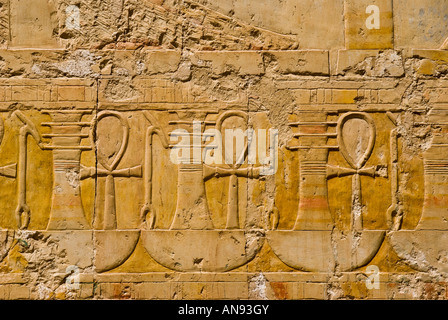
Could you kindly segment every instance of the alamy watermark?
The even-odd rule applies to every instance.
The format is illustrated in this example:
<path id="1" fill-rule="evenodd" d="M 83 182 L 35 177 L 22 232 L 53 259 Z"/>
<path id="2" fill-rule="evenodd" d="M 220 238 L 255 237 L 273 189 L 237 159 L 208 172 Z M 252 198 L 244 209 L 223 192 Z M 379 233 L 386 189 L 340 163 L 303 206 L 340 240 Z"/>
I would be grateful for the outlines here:
<path id="1" fill-rule="evenodd" d="M 276 173 L 278 166 L 278 129 L 259 129 L 255 130 L 251 128 L 244 131 L 238 128 L 230 129 L 225 129 L 224 135 L 217 129 L 208 129 L 202 132 L 202 125 L 201 121 L 193 121 L 193 132 L 191 133 L 184 129 L 176 129 L 170 133 L 171 142 L 176 143 L 171 145 L 170 159 L 173 164 L 195 164 L 220 165 L 224 163 L 230 166 L 239 166 L 246 162 L 250 165 L 261 165 L 260 172 L 261 175 L 272 175 Z"/>
<path id="2" fill-rule="evenodd" d="M 79 290 L 80 288 L 80 272 L 79 268 L 75 265 L 69 265 L 65 270 L 68 275 L 66 278 L 66 289 L 70 291 L 71 290 Z"/>
<path id="3" fill-rule="evenodd" d="M 371 30 L 372 29 L 380 29 L 380 10 L 378 6 L 376 5 L 368 5 L 366 9 L 366 13 L 370 14 L 368 18 L 366 20 L 366 25 L 367 29 Z"/>
<path id="4" fill-rule="evenodd" d="M 366 269 L 366 273 L 370 274 L 365 281 L 365 282 L 367 289 L 371 290 L 374 289 L 379 289 L 380 287 L 380 280 L 379 271 L 380 273 L 378 266 L 374 265 L 369 265 Z"/>
<path id="5" fill-rule="evenodd" d="M 66 7 L 66 28 L 69 30 L 79 30 L 80 28 L 80 10 L 78 6 L 76 5 L 70 5 Z"/>

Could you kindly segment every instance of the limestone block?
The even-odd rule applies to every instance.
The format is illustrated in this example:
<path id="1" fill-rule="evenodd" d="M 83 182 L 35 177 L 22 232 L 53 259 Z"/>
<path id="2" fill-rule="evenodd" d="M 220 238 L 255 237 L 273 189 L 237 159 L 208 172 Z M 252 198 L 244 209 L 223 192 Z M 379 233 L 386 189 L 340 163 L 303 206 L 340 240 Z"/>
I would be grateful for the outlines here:
<path id="1" fill-rule="evenodd" d="M 423 59 L 420 63 L 416 69 L 417 72 L 422 75 L 431 75 L 435 74 L 437 65 L 435 62 L 428 59 Z"/>
<path id="2" fill-rule="evenodd" d="M 346 49 L 386 49 L 393 48 L 394 42 L 393 29 L 393 24 L 392 1 L 388 0 L 368 1 L 369 0 L 357 1 L 346 0 L 344 3 L 345 33 L 345 45 Z"/>
<path id="3" fill-rule="evenodd" d="M 84 101 L 85 99 L 85 88 L 83 87 L 77 87 L 74 86 L 70 87 L 62 87 L 58 88 L 57 92 L 58 96 L 58 100 L 67 101 Z"/>
<path id="4" fill-rule="evenodd" d="M 180 51 L 170 50 L 168 51 L 156 51 L 148 52 L 146 58 L 143 62 L 146 66 L 148 74 L 161 73 L 166 73 L 173 72 L 177 70 L 180 63 L 181 55 Z"/>
<path id="5" fill-rule="evenodd" d="M 332 103 L 343 104 L 348 104 L 355 103 L 358 95 L 358 91 L 356 90 L 340 90 L 336 89 L 338 90 L 332 90 Z"/>
<path id="6" fill-rule="evenodd" d="M 322 283 L 312 283 L 312 284 L 305 286 L 304 289 L 303 296 L 307 299 L 317 299 L 322 300 L 326 298 L 325 288 L 324 287 Z"/>
<path id="7" fill-rule="evenodd" d="M 344 46 L 344 27 L 340 17 L 343 13 L 343 0 L 331 1 L 327 0 L 319 1 L 304 0 L 300 1 L 271 1 L 265 0 L 257 2 L 256 4 L 249 1 L 206 1 L 207 5 L 216 10 L 224 14 L 231 15 L 236 18 L 248 23 L 283 34 L 296 34 L 302 48 L 325 49 Z"/>
<path id="8" fill-rule="evenodd" d="M 448 52 L 445 50 L 439 50 L 419 49 L 414 49 L 412 52 L 414 56 L 424 58 L 440 63 L 448 63 Z"/>
<path id="9" fill-rule="evenodd" d="M 310 90 L 302 89 L 298 89 L 293 91 L 294 99 L 297 104 L 309 104 L 311 99 L 311 92 Z"/>
<path id="10" fill-rule="evenodd" d="M 8 289 L 9 293 L 8 300 L 29 300 L 30 298 L 30 289 L 29 287 L 25 285 L 21 285 L 13 284 L 14 285 L 10 285 Z"/>
<path id="11" fill-rule="evenodd" d="M 446 36 L 446 7 L 441 1 L 263 0 L 257 2 L 244 0 L 46 1 L 1 0 L 0 13 L 0 299 L 178 299 L 447 299 L 448 169 L 448 56 Z"/>
<path id="12" fill-rule="evenodd" d="M 288 265 L 296 269 L 307 271 L 326 272 L 337 267 L 344 271 L 353 269 L 366 264 L 373 256 L 381 244 L 384 237 L 384 232 L 370 230 L 356 237 L 349 235 L 344 239 L 338 240 L 334 243 L 331 238 L 332 234 L 328 231 L 278 231 L 270 232 L 267 236 L 269 242 L 277 256 Z M 356 246 L 356 254 L 350 253 L 352 246 Z M 282 243 L 289 243 L 289 246 L 283 246 Z M 302 243 L 307 244 L 302 247 Z"/>
<path id="13" fill-rule="evenodd" d="M 208 52 L 205 51 L 201 52 L 197 52 L 193 60 L 193 64 L 199 66 L 205 66 L 209 64 L 214 74 L 221 75 L 230 71 L 234 71 L 242 75 L 256 75 L 264 73 L 264 68 L 261 54 L 256 52 Z"/>
<path id="14" fill-rule="evenodd" d="M 27 1 L 19 0 L 14 0 L 10 2 L 10 29 L 10 45 L 14 47 L 37 48 L 58 48 L 58 43 L 54 36 L 54 31 L 57 26 L 57 22 L 53 19 L 55 8 L 48 0 L 41 0 L 33 1 L 31 6 Z"/>
<path id="15" fill-rule="evenodd" d="M 164 299 L 162 300 L 170 299 L 170 286 L 167 285 L 163 283 L 158 282 L 160 283 L 155 282 L 157 283 L 140 283 L 136 284 L 135 289 L 135 296 L 134 298 L 139 300 L 142 299 Z"/>
<path id="16" fill-rule="evenodd" d="M 326 75 L 329 73 L 328 56 L 328 51 L 309 50 L 305 51 L 283 51 L 273 52 L 273 56 L 278 64 L 278 72 L 286 74 L 311 75 Z"/>
<path id="17" fill-rule="evenodd" d="M 142 234 L 142 239 L 145 247 L 149 254 L 157 261 L 166 267 L 174 270 L 185 271 L 225 271 L 234 269 L 246 263 L 252 259 L 261 247 L 263 242 L 260 236 L 256 234 L 245 234 L 245 232 L 224 230 L 220 231 L 196 231 L 192 230 L 184 231 L 168 230 L 166 231 L 147 231 Z M 216 257 L 216 252 L 223 253 Z M 166 245 L 160 246 L 161 242 Z"/>
<path id="18" fill-rule="evenodd" d="M 392 245 L 399 256 L 404 259 L 414 268 L 421 271 L 427 271 L 433 267 L 442 272 L 446 272 L 448 269 L 448 257 L 446 249 L 447 240 L 446 237 L 446 232 L 434 230 L 419 230 L 415 231 L 411 230 L 402 230 L 394 233 L 391 238 Z"/>
<path id="19" fill-rule="evenodd" d="M 448 36 L 446 32 L 448 22 L 446 18 L 447 12 L 447 8 L 444 3 L 436 0 L 411 0 L 409 1 L 394 1 L 394 22 L 395 46 L 399 48 L 438 49 L 441 47 Z"/>
<path id="20" fill-rule="evenodd" d="M 385 51 L 373 50 L 339 50 L 337 62 L 336 74 L 343 75 L 358 75 L 374 77 L 401 77 L 404 73 L 403 59 L 399 52 L 389 50 Z"/>
<path id="21" fill-rule="evenodd" d="M 440 50 L 418 49 L 412 50 L 413 57 L 420 59 L 416 62 L 414 67 L 417 73 L 424 76 L 432 76 L 444 73 L 448 67 L 448 58 L 446 50 Z"/>
<path id="22" fill-rule="evenodd" d="M 98 272 L 102 272 L 110 270 L 120 265 L 129 258 L 129 257 L 134 250 L 140 235 L 139 230 L 132 231 L 126 230 L 127 231 L 122 230 L 120 231 L 96 231 L 94 235 L 95 239 L 96 254 L 95 259 L 95 267 Z"/>
<path id="23" fill-rule="evenodd" d="M 44 236 L 49 236 L 51 241 L 57 243 L 59 253 L 64 255 L 65 264 L 59 266 L 59 272 L 64 272 L 69 265 L 73 265 L 83 269 L 91 267 L 93 264 L 93 233 L 90 231 L 49 231 L 44 233 Z"/>

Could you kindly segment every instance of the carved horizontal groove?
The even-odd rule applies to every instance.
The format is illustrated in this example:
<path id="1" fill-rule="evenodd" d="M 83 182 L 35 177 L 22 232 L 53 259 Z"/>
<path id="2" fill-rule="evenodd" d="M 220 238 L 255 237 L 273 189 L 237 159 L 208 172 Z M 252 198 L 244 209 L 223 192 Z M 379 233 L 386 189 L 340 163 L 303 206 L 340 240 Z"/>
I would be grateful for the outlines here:
<path id="1" fill-rule="evenodd" d="M 309 145 L 311 146 L 294 146 L 286 147 L 291 150 L 306 149 L 339 149 L 339 146 L 313 146 Z"/>
<path id="2" fill-rule="evenodd" d="M 79 168 L 79 162 L 75 161 L 65 160 L 67 161 L 61 160 L 55 160 L 53 166 L 55 171 L 65 171 L 66 169 Z"/>
<path id="3" fill-rule="evenodd" d="M 79 162 L 75 161 L 67 160 L 54 160 L 54 166 L 55 168 L 60 167 L 71 166 L 75 165 L 79 166 Z"/>
<path id="4" fill-rule="evenodd" d="M 179 167 L 179 171 L 186 172 L 196 172 L 201 171 L 203 170 L 202 166 L 201 166 L 197 164 L 188 165 L 184 164 L 183 166 Z"/>
<path id="5" fill-rule="evenodd" d="M 325 171 L 304 171 L 299 173 L 302 175 L 313 175 L 311 176 L 318 175 L 325 175 L 328 173 Z"/>
<path id="6" fill-rule="evenodd" d="M 202 136 L 202 133 L 198 133 L 194 132 L 195 133 L 183 132 L 172 132 L 171 131 L 170 136 L 176 137 L 181 136 L 200 136 L 198 137 Z"/>
<path id="7" fill-rule="evenodd" d="M 313 125 L 330 126 L 337 125 L 337 122 L 292 122 L 288 124 L 291 126 L 308 125 Z"/>
<path id="8" fill-rule="evenodd" d="M 64 146 L 46 145 L 48 146 L 43 146 L 42 149 L 47 150 L 62 149 L 66 149 L 71 150 L 69 149 L 86 150 L 90 150 L 93 148 L 90 146 L 75 146 L 77 145 L 71 146 Z"/>
<path id="9" fill-rule="evenodd" d="M 314 175 L 318 174 L 325 175 L 327 174 L 327 171 L 325 170 L 308 170 L 302 169 L 300 172 L 301 175 Z"/>
<path id="10" fill-rule="evenodd" d="M 46 110 L 42 110 L 42 113 L 48 114 L 53 113 L 65 113 L 82 114 L 91 114 L 92 112 L 92 110 L 58 110 L 44 109 Z"/>
<path id="11" fill-rule="evenodd" d="M 315 175 L 317 174 L 326 175 L 327 171 L 327 165 L 325 161 L 303 161 L 300 165 L 300 173 L 303 175 Z"/>
<path id="12" fill-rule="evenodd" d="M 439 121 L 435 122 L 433 121 L 431 122 L 416 122 L 415 121 L 414 126 L 421 126 L 425 125 L 428 126 L 435 125 L 444 126 L 448 125 L 448 121 Z"/>
<path id="13" fill-rule="evenodd" d="M 431 147 L 433 148 L 436 147 L 448 147 L 448 144 L 441 144 L 433 143 Z"/>
<path id="14" fill-rule="evenodd" d="M 89 137 L 89 134 L 73 134 L 60 133 L 56 134 L 42 134 L 43 139 L 44 138 L 61 137 L 78 137 L 85 138 Z"/>
<path id="15" fill-rule="evenodd" d="M 295 135 L 294 133 L 294 137 L 308 136 L 323 137 L 337 137 L 337 133 L 296 133 Z"/>
<path id="16" fill-rule="evenodd" d="M 91 122 L 42 122 L 41 125 L 44 126 L 91 126 Z"/>
<path id="17" fill-rule="evenodd" d="M 424 161 L 425 165 L 438 165 L 436 166 L 444 165 L 448 165 L 448 160 L 442 160 L 444 159 L 438 160 L 432 160 L 428 159 Z"/>
<path id="18" fill-rule="evenodd" d="M 197 105 L 192 104 L 187 106 L 181 103 L 176 103 L 176 105 L 182 105 L 183 107 L 184 108 L 172 109 L 174 108 L 168 109 L 167 108 L 167 112 L 172 113 L 184 113 L 182 112 L 205 114 L 218 114 L 219 112 L 218 110 L 212 109 L 211 109 L 204 107 L 204 109 L 199 108 L 195 108 L 192 106 L 200 107 L 205 105 L 207 103 L 203 102 L 198 102 Z M 172 120 L 175 121 L 177 120 Z"/>
<path id="19" fill-rule="evenodd" d="M 438 174 L 443 175 L 448 174 L 448 160 L 426 160 L 424 163 L 424 168 L 425 174 Z"/>
<path id="20" fill-rule="evenodd" d="M 168 122 L 170 125 L 177 124 L 191 125 L 192 123 L 192 121 L 178 120 L 172 120 Z M 206 125 L 215 125 L 216 123 L 216 121 L 204 121 L 202 122 Z"/>
<path id="21" fill-rule="evenodd" d="M 426 170 L 425 174 L 440 175 L 448 175 L 448 169 L 444 169 L 446 170 Z"/>
<path id="22" fill-rule="evenodd" d="M 169 147 L 172 148 L 176 149 L 181 148 L 179 149 L 188 148 L 202 148 L 205 146 L 199 145 L 176 145 L 170 144 Z"/>
<path id="23" fill-rule="evenodd" d="M 214 148 L 212 149 L 216 149 L 220 147 L 218 144 L 213 144 L 212 143 L 205 145 L 204 148 L 210 149 Z"/>

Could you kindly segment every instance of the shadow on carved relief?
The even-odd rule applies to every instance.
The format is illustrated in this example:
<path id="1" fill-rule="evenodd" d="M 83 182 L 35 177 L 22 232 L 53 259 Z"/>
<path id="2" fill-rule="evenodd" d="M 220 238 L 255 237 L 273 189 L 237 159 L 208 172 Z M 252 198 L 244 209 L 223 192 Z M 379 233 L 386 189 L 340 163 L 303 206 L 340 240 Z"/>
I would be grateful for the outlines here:
<path id="1" fill-rule="evenodd" d="M 288 265 L 299 270 L 328 272 L 354 270 L 369 263 L 377 253 L 383 242 L 387 230 L 391 230 L 402 218 L 402 199 L 398 199 L 398 143 L 394 120 L 396 116 L 391 113 L 378 114 L 365 112 L 324 112 L 300 111 L 292 116 L 291 125 L 294 129 L 294 137 L 298 139 L 298 143 L 293 141 L 289 149 L 297 151 L 299 162 L 299 205 L 297 219 L 292 230 L 288 231 L 273 230 L 268 232 L 267 238 L 277 256 Z"/>
<path id="2" fill-rule="evenodd" d="M 162 208 L 152 210 L 152 193 L 147 193 L 146 224 L 147 230 L 142 232 L 143 244 L 150 255 L 161 264 L 171 269 L 181 271 L 226 271 L 234 269 L 252 260 L 263 244 L 263 230 L 259 223 L 252 223 L 261 219 L 248 216 L 255 213 L 247 208 L 247 180 L 262 178 L 262 167 L 247 164 L 251 142 L 249 138 L 242 140 L 244 145 L 241 149 L 227 150 L 221 146 L 230 146 L 220 139 L 226 137 L 226 128 L 239 129 L 241 133 L 247 132 L 248 114 L 243 111 L 230 111 L 216 112 L 191 113 L 186 111 L 173 112 L 173 119 L 169 123 L 173 129 L 171 136 L 186 142 L 183 149 L 181 143 L 174 145 L 167 143 L 166 131 L 153 123 L 148 132 L 147 139 L 157 135 L 167 148 L 181 148 L 178 152 L 187 153 L 178 167 L 176 208 L 170 225 L 164 229 L 153 228 L 157 216 L 154 211 Z M 151 188 L 151 171 L 156 170 L 151 164 L 151 153 L 146 150 L 146 188 Z M 221 212 L 221 217 L 212 212 L 208 201 L 214 201 L 212 205 Z M 221 161 L 215 161 L 229 156 L 230 160 L 220 166 Z M 203 141 L 213 141 L 204 148 Z M 203 162 L 203 156 L 212 158 Z M 157 121 L 148 114 L 147 118 Z M 216 132 L 222 133 L 219 137 Z M 147 142 L 147 147 L 152 147 Z"/>

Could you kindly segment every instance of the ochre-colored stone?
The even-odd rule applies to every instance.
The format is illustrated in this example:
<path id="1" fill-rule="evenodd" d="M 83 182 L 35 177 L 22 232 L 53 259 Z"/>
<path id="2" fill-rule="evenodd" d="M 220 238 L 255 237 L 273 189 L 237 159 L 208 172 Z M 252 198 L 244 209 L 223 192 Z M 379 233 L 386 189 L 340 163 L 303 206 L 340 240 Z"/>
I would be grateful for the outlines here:
<path id="1" fill-rule="evenodd" d="M 97 1 L 34 0 L 32 5 L 22 0 L 0 1 L 0 300 L 53 299 L 179 300 L 198 299 L 447 299 L 448 243 L 448 95 L 447 7 L 440 0 L 298 1 L 189 0 Z"/>
<path id="2" fill-rule="evenodd" d="M 335 89 L 337 90 L 332 90 L 332 101 L 333 103 L 342 104 L 350 104 L 355 103 L 355 100 L 358 95 L 358 94 L 357 90 L 345 90 Z"/>
<path id="3" fill-rule="evenodd" d="M 273 56 L 278 64 L 278 70 L 280 73 L 289 74 L 316 75 L 326 75 L 329 73 L 328 56 L 328 51 L 318 50 L 306 50 L 302 51 L 281 51 L 273 52 Z"/>
<path id="4" fill-rule="evenodd" d="M 350 0 L 344 0 L 345 22 L 345 41 L 346 49 L 386 49 L 393 48 L 394 43 L 393 28 L 393 12 L 391 0 L 364 0 L 360 1 Z"/>

